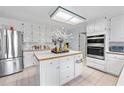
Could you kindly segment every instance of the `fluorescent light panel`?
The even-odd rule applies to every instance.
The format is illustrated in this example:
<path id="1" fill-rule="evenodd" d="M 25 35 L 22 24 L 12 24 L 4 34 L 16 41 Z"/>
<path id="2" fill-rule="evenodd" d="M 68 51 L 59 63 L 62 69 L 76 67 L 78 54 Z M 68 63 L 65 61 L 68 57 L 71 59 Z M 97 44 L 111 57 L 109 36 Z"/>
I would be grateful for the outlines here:
<path id="1" fill-rule="evenodd" d="M 84 22 L 84 19 L 76 15 L 77 14 L 72 13 L 67 10 L 64 9 L 60 7 L 54 12 L 55 13 L 51 15 L 51 19 L 61 22 L 67 23 L 73 25 L 74 25 Z"/>
<path id="2" fill-rule="evenodd" d="M 74 25 L 84 22 L 84 21 L 76 17 L 74 17 L 66 22 L 69 22 L 67 23 Z"/>

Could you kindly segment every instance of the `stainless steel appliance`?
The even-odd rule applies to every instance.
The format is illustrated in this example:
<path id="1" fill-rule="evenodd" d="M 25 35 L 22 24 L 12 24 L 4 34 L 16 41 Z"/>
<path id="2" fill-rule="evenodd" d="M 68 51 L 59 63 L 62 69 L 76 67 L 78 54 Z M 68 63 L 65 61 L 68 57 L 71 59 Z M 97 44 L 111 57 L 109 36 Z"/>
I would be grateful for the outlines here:
<path id="1" fill-rule="evenodd" d="M 87 39 L 87 56 L 90 57 L 104 60 L 104 54 L 105 46 L 104 48 L 105 44 L 104 41 L 105 43 L 105 36 L 103 35 L 96 35 L 94 36 L 88 36 Z"/>
<path id="2" fill-rule="evenodd" d="M 6 28 L 0 28 L 0 77 L 3 76 L 9 75 L 17 72 L 22 71 L 24 66 L 23 65 L 23 59 L 22 44 L 23 40 L 22 39 L 22 33 L 17 31 L 5 29 Z"/>

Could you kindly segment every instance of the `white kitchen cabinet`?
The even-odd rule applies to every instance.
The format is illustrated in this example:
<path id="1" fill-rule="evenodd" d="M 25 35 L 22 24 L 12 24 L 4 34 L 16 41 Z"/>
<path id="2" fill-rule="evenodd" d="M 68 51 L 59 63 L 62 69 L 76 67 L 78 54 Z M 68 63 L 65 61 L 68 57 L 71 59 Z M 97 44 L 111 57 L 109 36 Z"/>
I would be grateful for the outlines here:
<path id="1" fill-rule="evenodd" d="M 82 64 L 78 65 L 80 64 L 76 65 L 78 64 L 75 65 L 75 60 L 80 59 L 82 58 L 82 54 L 78 55 L 70 56 L 58 58 L 45 60 L 38 62 L 38 66 L 37 64 L 39 70 L 38 71 L 40 74 L 39 73 L 40 77 L 40 85 L 43 86 L 54 86 L 63 85 L 73 79 L 80 75 L 82 71 Z"/>
<path id="2" fill-rule="evenodd" d="M 80 74 L 81 76 L 81 74 L 83 70 L 82 71 L 83 67 L 83 59 L 82 54 L 78 54 L 80 55 L 76 55 L 74 60 L 75 62 L 75 77 L 78 77 Z"/>
<path id="3" fill-rule="evenodd" d="M 71 57 L 64 57 L 64 60 L 63 58 L 59 59 L 60 61 L 60 85 L 62 85 L 66 83 L 74 78 L 74 57 L 73 56 Z"/>
<path id="4" fill-rule="evenodd" d="M 50 26 L 46 26 L 46 30 L 45 33 L 46 31 L 45 36 L 46 42 L 51 42 L 52 38 L 51 33 L 52 35 L 52 27 Z"/>
<path id="5" fill-rule="evenodd" d="M 24 52 L 23 55 L 24 60 L 23 58 L 24 64 L 24 68 L 29 67 L 34 65 L 33 54 L 33 52 Z"/>
<path id="6" fill-rule="evenodd" d="M 94 25 L 95 32 L 105 32 L 107 29 L 107 18 L 105 17 L 106 18 L 102 18 L 100 19 L 95 21 L 95 27 Z"/>
<path id="7" fill-rule="evenodd" d="M 40 25 L 40 29 L 39 33 L 40 31 L 39 36 L 40 42 L 44 43 L 46 39 L 45 40 L 46 36 L 46 33 L 47 35 L 46 30 L 46 26 L 44 25 Z"/>
<path id="8" fill-rule="evenodd" d="M 94 33 L 95 29 L 94 28 L 94 23 L 89 23 L 87 26 L 87 34 L 89 35 L 93 33 Z"/>
<path id="9" fill-rule="evenodd" d="M 109 39 L 111 42 L 124 42 L 124 15 L 120 15 L 122 16 L 119 16 L 111 18 L 110 32 Z"/>
<path id="10" fill-rule="evenodd" d="M 38 25 L 33 24 L 33 29 L 32 27 L 33 35 L 33 42 L 40 42 L 39 35 L 40 37 L 40 26 Z"/>
<path id="11" fill-rule="evenodd" d="M 108 29 L 108 21 L 106 17 L 105 18 L 101 18 L 88 23 L 87 28 L 87 34 L 88 36 L 93 35 L 102 34 L 106 33 L 106 32 Z"/>
<path id="12" fill-rule="evenodd" d="M 86 62 L 87 60 L 86 65 L 94 68 L 102 71 L 107 71 L 105 70 L 106 62 L 105 60 L 101 60 L 94 58 L 87 57 L 86 60 Z"/>
<path id="13" fill-rule="evenodd" d="M 60 71 L 59 67 L 60 69 L 59 65 L 59 61 L 57 60 L 48 60 L 50 61 L 45 61 L 40 63 L 40 67 L 41 71 L 40 75 L 41 75 L 40 81 L 40 85 L 47 86 L 52 86 L 50 85 L 54 86 L 58 86 L 59 84 L 59 72 L 60 74 L 59 69 Z"/>
<path id="14" fill-rule="evenodd" d="M 33 34 L 32 29 L 32 25 L 27 23 L 25 23 L 24 26 L 24 42 L 32 42 L 32 36 Z"/>
<path id="15" fill-rule="evenodd" d="M 124 65 L 124 57 L 121 55 L 111 54 L 107 54 L 107 72 L 112 74 L 115 75 L 119 76 L 121 72 Z"/>
<path id="16" fill-rule="evenodd" d="M 15 30 L 17 31 L 19 31 L 23 32 L 24 30 L 24 28 L 23 23 L 19 23 L 15 25 Z"/>

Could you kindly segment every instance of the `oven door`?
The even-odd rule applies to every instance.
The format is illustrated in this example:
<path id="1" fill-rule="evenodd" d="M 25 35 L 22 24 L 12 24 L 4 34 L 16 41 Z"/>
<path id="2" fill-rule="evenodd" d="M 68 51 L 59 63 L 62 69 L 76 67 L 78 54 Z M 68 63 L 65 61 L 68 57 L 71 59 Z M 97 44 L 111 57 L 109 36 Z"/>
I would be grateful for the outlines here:
<path id="1" fill-rule="evenodd" d="M 96 36 L 88 36 L 87 38 L 87 42 L 88 44 L 97 43 L 95 44 L 99 43 L 104 44 L 104 39 L 105 39 L 104 35 L 100 35 Z"/>
<path id="2" fill-rule="evenodd" d="M 87 49 L 87 56 L 90 57 L 104 60 L 104 47 L 98 47 L 92 46 L 88 46 Z"/>

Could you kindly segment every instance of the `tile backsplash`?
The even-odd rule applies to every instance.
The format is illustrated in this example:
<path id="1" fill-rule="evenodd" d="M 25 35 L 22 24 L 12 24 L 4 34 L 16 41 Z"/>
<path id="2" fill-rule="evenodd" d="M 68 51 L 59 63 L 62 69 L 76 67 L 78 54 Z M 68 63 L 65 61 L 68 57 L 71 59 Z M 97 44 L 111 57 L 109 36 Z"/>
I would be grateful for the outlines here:
<path id="1" fill-rule="evenodd" d="M 47 46 L 46 47 L 51 49 L 53 46 L 53 44 L 49 42 L 43 43 L 38 42 L 40 43 L 38 43 L 30 42 L 27 42 L 23 43 L 23 50 L 30 50 L 34 49 L 34 46 L 38 46 L 41 47 L 41 45 L 43 49 L 43 46 Z M 39 50 L 40 50 L 40 49 L 39 48 Z"/>

